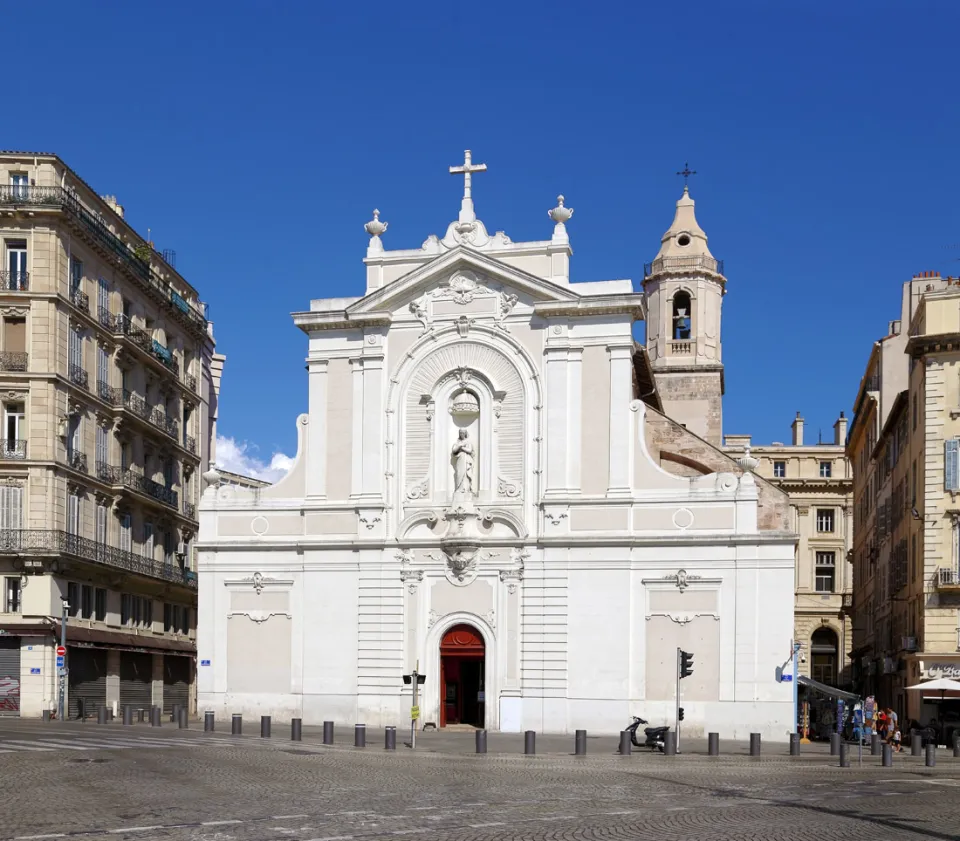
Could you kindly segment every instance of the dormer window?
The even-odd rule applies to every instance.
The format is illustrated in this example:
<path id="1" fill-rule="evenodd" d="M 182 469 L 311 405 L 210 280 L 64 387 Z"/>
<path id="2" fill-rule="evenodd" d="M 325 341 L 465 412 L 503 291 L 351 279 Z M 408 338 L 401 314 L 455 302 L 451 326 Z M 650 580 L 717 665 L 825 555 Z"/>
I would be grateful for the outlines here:
<path id="1" fill-rule="evenodd" d="M 681 291 L 676 293 L 673 299 L 673 340 L 690 340 L 692 333 L 691 310 L 691 302 L 690 295 L 685 292 Z"/>

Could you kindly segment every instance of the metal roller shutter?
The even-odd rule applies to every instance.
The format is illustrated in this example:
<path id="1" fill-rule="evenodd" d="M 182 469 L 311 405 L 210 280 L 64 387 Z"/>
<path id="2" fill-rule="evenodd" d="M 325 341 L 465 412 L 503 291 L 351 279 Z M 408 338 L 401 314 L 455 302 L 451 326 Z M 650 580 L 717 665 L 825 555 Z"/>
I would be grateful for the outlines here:
<path id="1" fill-rule="evenodd" d="M 120 652 L 120 675 L 119 702 L 121 710 L 125 705 L 130 705 L 135 709 L 149 710 L 152 705 L 152 681 L 153 657 L 149 654 L 126 652 Z"/>
<path id="2" fill-rule="evenodd" d="M 68 647 L 67 665 L 69 669 L 69 718 L 79 718 L 81 702 L 86 716 L 95 716 L 98 708 L 106 704 L 107 653 L 105 650 Z"/>
<path id="3" fill-rule="evenodd" d="M 165 714 L 172 713 L 173 705 L 187 706 L 189 702 L 190 683 L 192 664 L 191 658 L 178 656 L 164 655 L 163 671 L 164 675 L 163 698 L 163 710 Z"/>
<path id="4" fill-rule="evenodd" d="M 20 710 L 20 637 L 0 637 L 0 715 L 7 716 L 19 716 Z"/>

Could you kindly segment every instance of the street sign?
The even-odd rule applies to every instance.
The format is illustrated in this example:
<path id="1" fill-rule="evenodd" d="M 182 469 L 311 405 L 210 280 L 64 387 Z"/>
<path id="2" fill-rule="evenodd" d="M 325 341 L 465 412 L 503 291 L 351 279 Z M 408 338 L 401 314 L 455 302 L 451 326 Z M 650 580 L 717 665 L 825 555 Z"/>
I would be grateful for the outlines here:
<path id="1" fill-rule="evenodd" d="M 30 671 L 31 675 L 40 675 L 42 670 L 38 667 L 31 667 Z"/>
<path id="2" fill-rule="evenodd" d="M 56 655 L 59 657 L 64 657 L 66 654 L 66 647 L 62 646 L 57 646 L 56 651 Z"/>
<path id="3" fill-rule="evenodd" d="M 420 716 L 420 710 L 419 706 L 411 706 L 411 720 L 418 720 Z"/>
<path id="4" fill-rule="evenodd" d="M 205 659 L 201 660 L 201 666 L 204 667 L 208 667 L 211 665 L 211 661 L 208 659 Z"/>
<path id="5" fill-rule="evenodd" d="M 64 669 L 64 656 L 57 656 L 56 661 L 56 669 Z"/>
<path id="6" fill-rule="evenodd" d="M 782 674 L 781 677 L 781 682 L 792 682 L 793 680 L 793 675 L 791 674 Z"/>

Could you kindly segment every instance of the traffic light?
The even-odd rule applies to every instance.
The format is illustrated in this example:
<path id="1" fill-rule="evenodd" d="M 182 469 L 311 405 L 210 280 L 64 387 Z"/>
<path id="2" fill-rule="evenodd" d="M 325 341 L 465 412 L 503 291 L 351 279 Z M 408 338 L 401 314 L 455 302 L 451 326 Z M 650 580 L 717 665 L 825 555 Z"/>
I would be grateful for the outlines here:
<path id="1" fill-rule="evenodd" d="M 683 721 L 684 719 L 684 708 L 680 707 L 678 711 L 678 715 L 679 721 Z"/>
<path id="2" fill-rule="evenodd" d="M 690 676 L 693 672 L 693 655 L 692 653 L 680 650 L 680 678 L 682 679 Z"/>

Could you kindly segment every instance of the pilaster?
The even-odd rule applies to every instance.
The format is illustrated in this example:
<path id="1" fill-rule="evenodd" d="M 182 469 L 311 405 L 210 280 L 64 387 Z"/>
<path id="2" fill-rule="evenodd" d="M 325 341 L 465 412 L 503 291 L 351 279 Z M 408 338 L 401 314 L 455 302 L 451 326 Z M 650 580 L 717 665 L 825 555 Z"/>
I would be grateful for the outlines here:
<path id="1" fill-rule="evenodd" d="M 309 397 L 308 410 L 312 423 L 308 425 L 308 468 L 306 476 L 306 496 L 311 497 L 326 497 L 327 448 L 328 426 L 324 421 L 327 416 L 328 392 L 328 360 L 322 360 L 310 360 L 308 364 Z"/>
<path id="2" fill-rule="evenodd" d="M 558 494 L 565 494 L 567 483 L 567 471 L 569 416 L 568 393 L 569 388 L 568 367 L 568 349 L 565 345 L 546 348 L 545 354 L 547 411 L 546 416 L 546 478 L 545 495 Z"/>
<path id="3" fill-rule="evenodd" d="M 630 433 L 632 416 L 629 410 L 629 405 L 632 399 L 632 347 L 628 345 L 610 345 L 608 349 L 610 365 L 610 382 L 609 431 L 610 449 L 609 474 L 607 496 L 631 496 L 631 483 L 630 468 L 632 463 Z"/>

